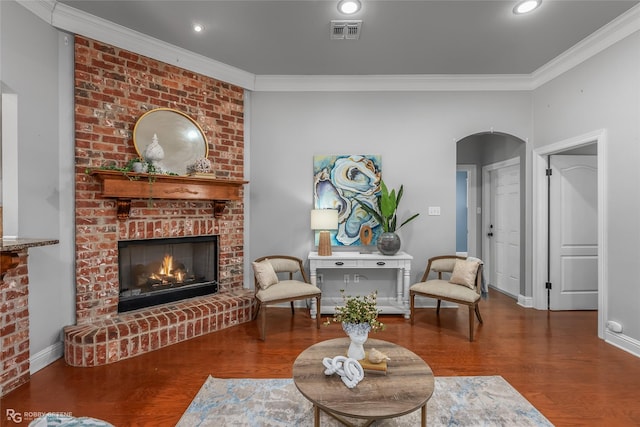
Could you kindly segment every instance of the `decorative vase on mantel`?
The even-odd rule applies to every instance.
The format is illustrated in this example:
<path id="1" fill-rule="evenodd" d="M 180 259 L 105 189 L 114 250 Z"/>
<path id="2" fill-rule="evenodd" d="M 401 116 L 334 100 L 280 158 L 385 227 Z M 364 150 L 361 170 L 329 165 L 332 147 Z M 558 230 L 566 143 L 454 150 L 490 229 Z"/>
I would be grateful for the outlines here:
<path id="1" fill-rule="evenodd" d="M 394 232 L 383 232 L 378 238 L 377 243 L 377 247 L 380 253 L 384 255 L 395 255 L 399 250 L 401 246 L 401 241 L 398 235 Z"/>
<path id="2" fill-rule="evenodd" d="M 164 173 L 164 168 L 161 163 L 165 156 L 164 150 L 160 144 L 156 133 L 155 135 L 154 133 L 151 144 L 146 147 L 144 153 L 144 157 L 147 162 L 154 166 L 154 170 L 160 173 Z"/>
<path id="3" fill-rule="evenodd" d="M 371 330 L 371 327 L 369 323 L 351 323 L 343 322 L 342 325 L 343 329 L 348 335 L 350 339 L 350 343 L 347 354 L 347 357 L 357 360 L 361 360 L 365 358 L 364 344 L 368 338 L 368 335 Z"/>

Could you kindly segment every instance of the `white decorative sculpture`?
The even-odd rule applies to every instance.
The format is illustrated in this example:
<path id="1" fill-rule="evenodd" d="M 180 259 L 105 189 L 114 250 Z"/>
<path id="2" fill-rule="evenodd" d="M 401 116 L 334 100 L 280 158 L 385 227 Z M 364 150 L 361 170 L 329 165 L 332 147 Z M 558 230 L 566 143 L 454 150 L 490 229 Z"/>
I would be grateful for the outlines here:
<path id="1" fill-rule="evenodd" d="M 195 160 L 195 162 L 187 167 L 187 171 L 191 173 L 210 173 L 212 168 L 210 159 L 203 157 Z"/>
<path id="2" fill-rule="evenodd" d="M 378 350 L 374 348 L 372 348 L 369 352 L 368 358 L 371 363 L 377 364 L 382 362 L 385 361 L 391 360 L 387 355 Z"/>
<path id="3" fill-rule="evenodd" d="M 144 153 L 144 158 L 155 167 L 156 171 L 162 173 L 164 169 L 161 162 L 164 158 L 165 154 L 163 149 L 158 140 L 157 134 L 153 134 L 152 143 L 147 146 Z"/>
<path id="4" fill-rule="evenodd" d="M 359 362 L 355 359 L 342 356 L 335 356 L 333 359 L 326 356 L 323 360 L 323 364 L 326 368 L 324 372 L 327 375 L 338 374 L 345 385 L 349 388 L 354 388 L 364 377 L 364 371 Z"/>

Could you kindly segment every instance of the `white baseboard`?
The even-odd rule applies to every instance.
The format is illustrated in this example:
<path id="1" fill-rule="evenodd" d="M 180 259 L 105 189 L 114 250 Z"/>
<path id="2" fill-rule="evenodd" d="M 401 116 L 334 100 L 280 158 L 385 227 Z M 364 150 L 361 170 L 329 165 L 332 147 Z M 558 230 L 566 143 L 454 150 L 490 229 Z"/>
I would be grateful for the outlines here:
<path id="1" fill-rule="evenodd" d="M 517 304 L 523 307 L 528 308 L 532 308 L 534 307 L 533 302 L 533 297 L 529 297 L 522 295 L 518 295 L 518 299 Z"/>
<path id="2" fill-rule="evenodd" d="M 617 347 L 632 354 L 637 357 L 640 357 L 640 341 L 625 335 L 612 332 L 608 330 L 605 330 L 605 342 Z"/>
<path id="3" fill-rule="evenodd" d="M 55 361 L 63 357 L 64 353 L 64 348 L 63 343 L 60 341 L 35 354 L 30 357 L 30 374 L 33 374 L 38 371 L 44 368 Z"/>

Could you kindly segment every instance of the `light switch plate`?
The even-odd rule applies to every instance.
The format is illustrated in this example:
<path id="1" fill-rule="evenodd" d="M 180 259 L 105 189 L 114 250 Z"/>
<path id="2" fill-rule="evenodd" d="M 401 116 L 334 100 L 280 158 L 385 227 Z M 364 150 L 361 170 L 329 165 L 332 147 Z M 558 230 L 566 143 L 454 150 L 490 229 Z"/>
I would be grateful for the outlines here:
<path id="1" fill-rule="evenodd" d="M 440 214 L 440 208 L 439 206 L 435 206 L 435 207 L 430 206 L 429 208 L 428 206 L 428 215 L 431 216 L 439 216 Z"/>

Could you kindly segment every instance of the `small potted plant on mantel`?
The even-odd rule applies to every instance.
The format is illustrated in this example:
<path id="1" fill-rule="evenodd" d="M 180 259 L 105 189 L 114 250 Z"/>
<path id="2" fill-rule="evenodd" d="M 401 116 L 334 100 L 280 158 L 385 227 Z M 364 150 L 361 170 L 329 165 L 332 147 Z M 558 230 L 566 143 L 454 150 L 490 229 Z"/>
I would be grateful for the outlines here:
<path id="1" fill-rule="evenodd" d="M 366 212 L 376 219 L 377 222 L 381 225 L 383 232 L 378 238 L 377 243 L 378 250 L 384 255 L 394 255 L 400 249 L 401 243 L 400 239 L 396 232 L 403 226 L 414 219 L 419 216 L 419 212 L 413 215 L 397 226 L 397 210 L 403 195 L 403 185 L 401 185 L 397 193 L 395 189 L 389 191 L 383 180 L 380 181 L 381 192 L 377 199 L 377 210 L 360 200 L 356 200 Z"/>

